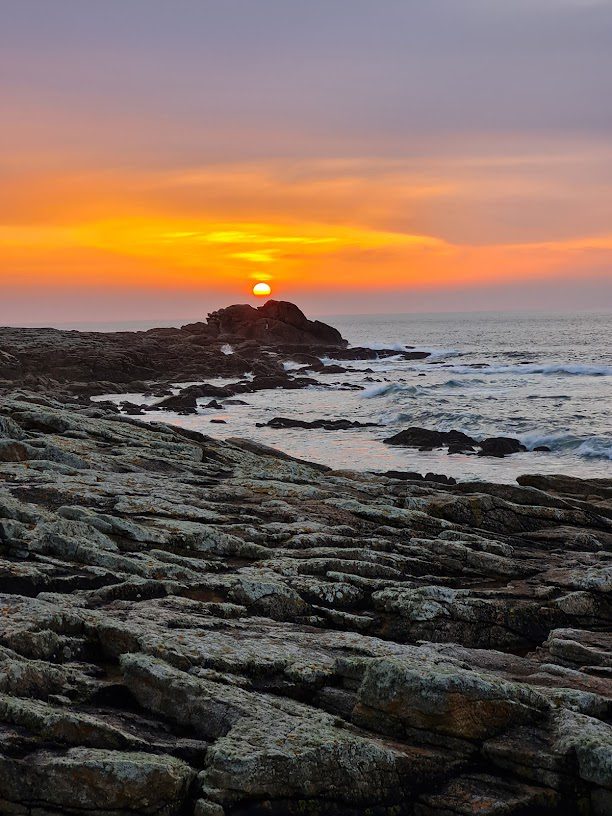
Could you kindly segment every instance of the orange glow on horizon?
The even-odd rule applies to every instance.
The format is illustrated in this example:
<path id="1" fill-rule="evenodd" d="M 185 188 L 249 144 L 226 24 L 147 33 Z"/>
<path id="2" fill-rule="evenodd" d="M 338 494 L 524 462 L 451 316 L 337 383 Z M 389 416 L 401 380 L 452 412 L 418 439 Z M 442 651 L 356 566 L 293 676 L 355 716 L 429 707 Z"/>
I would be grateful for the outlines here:
<path id="1" fill-rule="evenodd" d="M 263 168 L 216 168 L 206 171 L 140 175 L 85 174 L 35 175 L 7 184 L 5 203 L 0 202 L 0 284 L 23 288 L 48 286 L 86 290 L 101 286 L 120 289 L 203 291 L 244 292 L 244 281 L 266 284 L 272 279 L 286 291 L 312 291 L 322 296 L 344 290 L 358 292 L 487 285 L 508 282 L 607 274 L 612 258 L 612 234 L 603 234 L 512 242 L 490 239 L 477 242 L 450 240 L 441 229 L 434 229 L 428 211 L 438 199 L 461 195 L 457 179 L 426 184 L 407 177 L 403 171 L 383 162 L 379 168 L 369 165 L 359 174 L 356 167 L 329 162 L 296 179 L 282 169 L 275 173 Z M 410 201 L 412 230 L 402 225 L 399 216 L 408 205 Z M 417 229 L 417 223 L 427 223 L 431 229 Z M 206 194 L 198 197 L 199 184 Z"/>

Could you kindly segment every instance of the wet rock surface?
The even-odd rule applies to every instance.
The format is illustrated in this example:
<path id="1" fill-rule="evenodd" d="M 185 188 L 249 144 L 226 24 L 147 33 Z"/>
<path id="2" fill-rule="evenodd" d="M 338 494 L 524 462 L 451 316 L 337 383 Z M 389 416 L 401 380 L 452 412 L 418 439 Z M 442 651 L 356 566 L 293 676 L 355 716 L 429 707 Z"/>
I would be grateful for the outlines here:
<path id="1" fill-rule="evenodd" d="M 357 421 L 352 421 L 345 419 L 326 419 L 307 421 L 283 417 L 276 417 L 263 424 L 258 424 L 258 427 L 287 428 L 317 429 L 330 430 L 347 430 L 361 428 L 380 427 L 378 423 L 364 423 Z"/>
<path id="2" fill-rule="evenodd" d="M 612 519 L 612 481 L 525 475 L 517 485 L 477 483 L 448 484 L 391 473 L 385 476 L 314 466 L 246 440 L 219 441 L 178 427 L 146 425 L 97 404 L 64 404 L 24 390 L 3 396 L 0 405 L 0 812 L 28 816 L 55 814 L 193 814 L 199 816 L 262 814 L 393 815 L 475 814 L 608 814 L 612 803 Z"/>
<path id="3" fill-rule="evenodd" d="M 492 437 L 479 441 L 460 431 L 455 430 L 445 431 L 438 431 L 412 426 L 393 435 L 383 440 L 387 444 L 395 446 L 417 448 L 424 450 L 447 447 L 449 454 L 458 453 L 472 453 L 477 452 L 479 456 L 488 456 L 502 458 L 507 455 L 528 450 L 519 440 L 509 437 Z M 542 445 L 538 450 L 550 450 Z"/>

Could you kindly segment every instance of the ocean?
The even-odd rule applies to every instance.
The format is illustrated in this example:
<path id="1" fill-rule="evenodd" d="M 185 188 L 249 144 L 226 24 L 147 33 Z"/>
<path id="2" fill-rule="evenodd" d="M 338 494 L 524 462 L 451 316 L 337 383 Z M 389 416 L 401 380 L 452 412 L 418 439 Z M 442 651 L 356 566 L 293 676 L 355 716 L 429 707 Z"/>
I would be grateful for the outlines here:
<path id="1" fill-rule="evenodd" d="M 296 456 L 337 468 L 382 471 L 393 469 L 441 473 L 463 480 L 483 479 L 509 483 L 522 473 L 559 473 L 583 477 L 612 477 L 612 312 L 595 314 L 479 313 L 331 316 L 322 318 L 338 328 L 351 344 L 402 351 L 410 346 L 432 352 L 424 361 L 406 361 L 398 357 L 341 363 L 352 370 L 345 374 L 312 375 L 322 384 L 303 390 L 275 390 L 242 395 L 249 405 L 226 405 L 223 410 L 201 409 L 197 416 L 179 416 L 166 412 L 149 414 L 145 420 L 170 422 L 214 436 L 250 438 Z M 448 453 L 443 449 L 429 452 L 386 446 L 381 440 L 411 425 L 438 430 L 457 429 L 477 438 L 500 435 L 518 437 L 530 450 L 500 459 Z M 307 420 L 326 418 L 377 422 L 381 427 L 339 431 L 261 428 L 256 426 L 278 416 Z M 116 400 L 146 401 L 138 394 L 111 396 Z M 539 445 L 549 446 L 551 453 L 531 451 Z M 363 386 L 364 390 L 347 390 L 345 383 Z M 211 424 L 210 419 L 224 419 L 226 424 Z M 228 381 L 208 380 L 218 385 Z"/>

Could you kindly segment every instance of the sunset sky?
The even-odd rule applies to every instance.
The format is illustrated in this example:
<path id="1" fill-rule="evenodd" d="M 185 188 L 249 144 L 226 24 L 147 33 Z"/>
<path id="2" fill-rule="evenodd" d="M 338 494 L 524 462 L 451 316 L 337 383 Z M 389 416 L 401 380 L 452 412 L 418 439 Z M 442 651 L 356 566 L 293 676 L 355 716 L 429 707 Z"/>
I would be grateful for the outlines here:
<path id="1" fill-rule="evenodd" d="M 249 293 L 255 281 L 269 281 L 275 297 L 290 300 L 317 314 L 487 309 L 597 309 L 612 305 L 612 2 L 605 0 L 135 0 L 0 0 L 0 324 L 192 319 L 224 304 L 255 301 Z"/>

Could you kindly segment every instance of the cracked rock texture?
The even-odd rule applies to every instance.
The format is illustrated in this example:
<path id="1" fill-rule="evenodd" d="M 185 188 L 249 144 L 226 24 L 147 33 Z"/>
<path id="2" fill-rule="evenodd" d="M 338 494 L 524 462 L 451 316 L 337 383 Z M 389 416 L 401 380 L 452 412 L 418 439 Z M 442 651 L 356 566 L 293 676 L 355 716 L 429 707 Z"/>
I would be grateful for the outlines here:
<path id="1" fill-rule="evenodd" d="M 13 392 L 0 401 L 0 812 L 22 816 L 58 814 L 240 816 L 248 814 L 402 815 L 612 814 L 612 557 L 612 482 L 526 475 L 517 486 L 481 483 L 448 484 L 324 469 L 242 440 L 219 441 L 161 424 L 144 425 L 99 407 L 63 405 L 41 395 Z"/>

